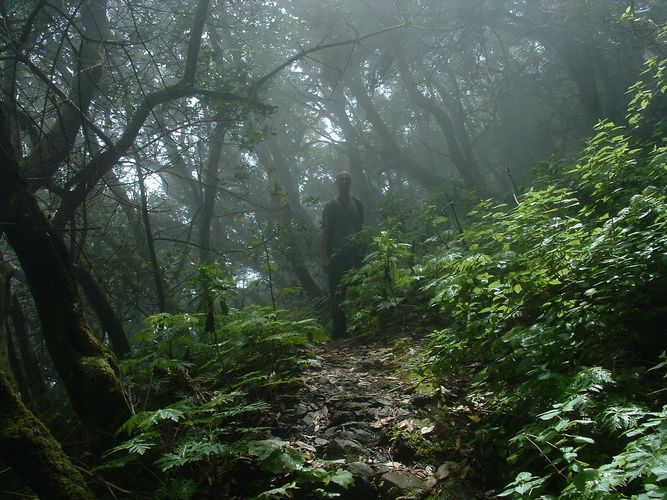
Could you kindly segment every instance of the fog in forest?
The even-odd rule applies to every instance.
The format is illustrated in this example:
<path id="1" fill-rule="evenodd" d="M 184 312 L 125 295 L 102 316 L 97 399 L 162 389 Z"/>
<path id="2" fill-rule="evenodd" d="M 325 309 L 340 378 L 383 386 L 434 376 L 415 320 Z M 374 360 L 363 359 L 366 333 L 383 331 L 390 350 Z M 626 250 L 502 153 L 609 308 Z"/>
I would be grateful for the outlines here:
<path id="1" fill-rule="evenodd" d="M 476 225 L 467 215 L 501 206 L 510 213 L 532 192 L 554 184 L 575 191 L 588 183 L 598 187 L 579 198 L 581 203 L 614 198 L 602 193 L 609 177 L 567 176 L 592 151 L 596 137 L 615 126 L 634 130 L 623 155 L 649 140 L 658 149 L 664 129 L 657 126 L 666 106 L 646 90 L 655 79 L 647 71 L 667 56 L 664 32 L 667 4 L 664 0 L 330 0 L 164 0 L 6 1 L 0 7 L 1 68 L 0 255 L 0 372 L 4 372 L 0 405 L 23 402 L 85 467 L 99 465 L 100 451 L 119 445 L 112 432 L 132 415 L 173 402 L 150 383 L 167 374 L 196 372 L 199 351 L 188 343 L 208 338 L 211 363 L 220 363 L 219 381 L 233 366 L 223 331 L 233 311 L 265 307 L 292 313 L 326 334 L 329 326 L 327 275 L 322 268 L 320 238 L 323 208 L 337 195 L 336 174 L 344 170 L 352 175 L 351 195 L 363 205 L 366 269 L 385 258 L 379 280 L 393 284 L 376 293 L 361 282 L 348 316 L 354 331 L 405 331 L 411 318 L 426 318 L 449 291 L 412 303 L 438 285 L 427 285 L 428 256 L 440 251 L 454 261 L 480 248 L 466 232 Z M 0 456 L 0 482 L 16 492 L 35 468 Z M 154 350 L 172 361 L 153 364 L 141 381 L 131 362 L 120 373 L 116 362 Z M 104 438 L 73 446 L 69 430 L 79 421 L 89 428 L 105 430 Z M 414 279 L 414 290 L 398 298 L 401 269 Z M 409 302 L 412 308 L 395 322 L 382 317 Z M 159 347 L 170 331 L 186 332 L 182 344 L 176 335 Z M 0 425 L 19 417 L 0 410 Z M 53 408 L 62 408 L 63 420 L 46 417 Z M 12 449 L 0 430 L 0 452 Z M 456 322 L 444 313 L 430 324 Z M 617 187 L 635 186 L 635 177 Z M 179 387 L 193 382 L 184 375 Z"/>
<path id="2" fill-rule="evenodd" d="M 70 17 L 48 7 L 31 10 L 30 4 L 7 3 L 5 19 L 4 106 L 23 173 L 56 227 L 62 228 L 81 259 L 113 290 L 125 318 L 139 320 L 150 310 L 181 310 L 174 293 L 198 264 L 215 263 L 234 276 L 252 276 L 261 281 L 252 300 L 266 300 L 264 240 L 270 240 L 269 260 L 276 260 L 274 279 L 281 287 L 298 286 L 311 296 L 319 295 L 322 278 L 317 267 L 317 234 L 323 204 L 335 195 L 334 173 L 348 169 L 353 175 L 353 194 L 366 204 L 370 223 L 435 196 L 445 216 L 451 217 L 447 204 L 452 202 L 464 213 L 479 198 L 512 201 L 514 190 L 530 189 L 542 169 L 552 169 L 576 156 L 597 121 L 624 121 L 628 88 L 639 77 L 644 61 L 659 50 L 652 36 L 655 26 L 622 18 L 624 2 L 578 2 L 384 1 L 371 2 L 231 2 L 184 5 L 103 2 L 71 8 Z M 660 19 L 666 7 L 656 2 L 635 9 Z"/>

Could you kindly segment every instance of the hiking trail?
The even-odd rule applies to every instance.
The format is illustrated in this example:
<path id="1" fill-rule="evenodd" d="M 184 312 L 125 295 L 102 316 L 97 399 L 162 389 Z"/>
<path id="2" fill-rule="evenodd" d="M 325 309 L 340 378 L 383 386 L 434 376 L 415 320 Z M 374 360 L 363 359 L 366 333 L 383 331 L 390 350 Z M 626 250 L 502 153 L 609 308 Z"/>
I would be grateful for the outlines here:
<path id="1" fill-rule="evenodd" d="M 319 348 L 303 377 L 303 390 L 280 401 L 282 412 L 278 415 L 276 433 L 293 447 L 315 459 L 345 459 L 344 467 L 355 477 L 355 484 L 350 489 L 341 491 L 341 498 L 387 499 L 430 498 L 474 499 L 487 497 L 479 484 L 471 451 L 465 448 L 466 434 L 478 419 L 471 408 L 451 390 L 445 387 L 434 387 L 414 373 L 421 345 L 420 340 L 401 340 L 392 345 L 374 344 L 361 344 L 357 339 L 327 343 Z"/>

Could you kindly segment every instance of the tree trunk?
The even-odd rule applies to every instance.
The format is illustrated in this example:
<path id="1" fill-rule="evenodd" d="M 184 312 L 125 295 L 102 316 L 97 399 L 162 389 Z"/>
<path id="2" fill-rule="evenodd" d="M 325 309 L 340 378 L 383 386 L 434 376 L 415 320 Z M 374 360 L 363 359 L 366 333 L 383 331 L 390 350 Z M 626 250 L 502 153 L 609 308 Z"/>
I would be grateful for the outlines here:
<path id="1" fill-rule="evenodd" d="M 302 248 L 304 244 L 304 238 L 299 237 L 298 228 L 301 222 L 295 219 L 292 204 L 293 199 L 288 193 L 290 189 L 281 182 L 290 178 L 286 159 L 278 149 L 278 145 L 272 144 L 272 151 L 268 152 L 265 147 L 257 146 L 256 151 L 266 168 L 269 178 L 273 185 L 271 191 L 271 204 L 277 219 L 271 222 L 277 227 L 279 237 L 284 248 L 284 255 L 303 289 L 311 298 L 319 298 L 323 296 L 323 292 L 312 276 L 306 264 L 307 260 Z M 267 167 L 272 164 L 276 167 L 272 170 Z"/>
<path id="2" fill-rule="evenodd" d="M 210 263 L 211 257 L 211 228 L 218 188 L 220 163 L 222 150 L 226 131 L 226 127 L 222 120 L 222 116 L 218 115 L 215 120 L 217 120 L 209 142 L 209 151 L 203 175 L 202 190 L 202 203 L 200 217 L 198 237 L 199 257 L 200 264 L 205 264 Z"/>
<path id="3" fill-rule="evenodd" d="M 4 262 L 4 260 L 1 253 L 0 255 L 0 370 L 7 374 L 13 385 L 16 382 L 11 375 L 12 373 L 10 362 L 8 331 L 6 327 L 7 323 L 9 296 L 9 281 L 2 270 Z"/>
<path id="4" fill-rule="evenodd" d="M 429 190 L 442 186 L 444 182 L 442 178 L 412 161 L 408 155 L 404 152 L 387 126 L 382 119 L 371 99 L 363 86 L 356 76 L 346 73 L 346 84 L 364 111 L 383 144 L 382 156 L 389 164 L 392 168 L 405 173 L 420 183 L 423 187 Z"/>
<path id="5" fill-rule="evenodd" d="M 4 371 L 12 383 L 16 383 L 21 394 L 27 399 L 30 395 L 30 391 L 23 368 L 17 355 L 9 328 L 9 319 L 11 307 L 11 291 L 10 282 L 13 271 L 10 267 L 5 265 L 2 253 L 0 253 L 0 372 Z"/>
<path id="6" fill-rule="evenodd" d="M 91 306 L 95 312 L 103 328 L 107 334 L 113 350 L 118 358 L 123 358 L 130 350 L 130 345 L 121 322 L 109 302 L 105 292 L 86 269 L 77 266 L 73 268 L 75 278 L 86 295 Z"/>
<path id="7" fill-rule="evenodd" d="M 112 353 L 93 336 L 83 316 L 80 299 L 65 245 L 60 235 L 55 231 L 41 211 L 35 197 L 31 194 L 25 181 L 20 177 L 18 164 L 14 156 L 4 116 L 0 110 L 0 215 L 1 227 L 20 262 L 32 293 L 40 320 L 45 341 L 55 367 L 62 380 L 74 409 L 83 422 L 98 430 L 113 433 L 129 415 L 120 384 L 116 360 Z"/>
<path id="8" fill-rule="evenodd" d="M 25 484 L 30 487 L 41 497 L 69 499 L 78 498 L 84 499 L 93 497 L 81 476 L 69 461 L 56 441 L 42 424 L 26 409 L 14 388 L 14 382 L 9 367 L 11 362 L 9 350 L 13 350 L 6 327 L 9 298 L 9 286 L 4 273 L 0 271 L 0 455 L 14 470 Z M 3 257 L 0 253 L 0 263 Z M 15 369 L 14 373 L 20 372 Z"/>
<path id="9" fill-rule="evenodd" d="M 162 274 L 160 268 L 152 232 L 152 228 L 149 214 L 147 196 L 145 186 L 145 181 L 141 165 L 137 159 L 136 171 L 140 190 L 141 210 L 142 220 L 144 225 L 145 241 L 147 246 L 158 304 L 159 312 L 165 312 L 167 308 L 167 303 L 165 289 Z"/>
<path id="10" fill-rule="evenodd" d="M 579 97 L 591 126 L 601 119 L 605 117 L 598 87 L 598 76 L 595 70 L 596 66 L 591 48 L 575 41 L 565 33 L 556 32 L 555 34 L 547 33 L 543 38 L 555 51 L 560 57 L 571 76 L 579 92 Z"/>
<path id="11" fill-rule="evenodd" d="M 23 312 L 18 299 L 14 294 L 11 300 L 9 313 L 12 323 L 22 361 L 22 367 L 25 373 L 30 393 L 33 396 L 42 394 L 47 390 L 33 349 L 28 336 L 28 330 Z"/>
<path id="12" fill-rule="evenodd" d="M 8 348 L 9 363 L 22 400 L 29 401 L 33 394 L 31 390 L 21 362 L 17 355 L 13 340 L 8 328 L 6 328 Z"/>
<path id="13" fill-rule="evenodd" d="M 469 189 L 482 190 L 484 183 L 476 164 L 471 159 L 466 157 L 463 147 L 459 143 L 457 139 L 457 131 L 452 120 L 446 111 L 426 97 L 420 92 L 404 58 L 401 54 L 397 59 L 398 67 L 401 79 L 410 98 L 415 104 L 434 117 L 440 128 L 447 144 L 451 160 L 459 174 Z"/>
<path id="14" fill-rule="evenodd" d="M 461 148 L 463 156 L 467 164 L 474 165 L 475 172 L 481 175 L 479 170 L 480 164 L 476 160 L 472 150 L 471 144 L 473 141 L 468 131 L 467 121 L 468 115 L 464 107 L 462 100 L 463 93 L 456 78 L 453 74 L 448 73 L 448 82 L 441 82 L 435 79 L 428 83 L 436 90 L 440 97 L 451 118 L 458 143 Z M 480 176 L 480 179 L 485 180 L 485 176 Z M 482 186 L 486 187 L 487 183 L 483 182 Z"/>
<path id="15" fill-rule="evenodd" d="M 69 500 L 94 498 L 77 469 L 73 466 L 58 443 L 44 426 L 23 404 L 11 385 L 5 372 L 0 371 L 0 455 L 13 469 L 25 484 L 29 487 L 41 498 Z"/>

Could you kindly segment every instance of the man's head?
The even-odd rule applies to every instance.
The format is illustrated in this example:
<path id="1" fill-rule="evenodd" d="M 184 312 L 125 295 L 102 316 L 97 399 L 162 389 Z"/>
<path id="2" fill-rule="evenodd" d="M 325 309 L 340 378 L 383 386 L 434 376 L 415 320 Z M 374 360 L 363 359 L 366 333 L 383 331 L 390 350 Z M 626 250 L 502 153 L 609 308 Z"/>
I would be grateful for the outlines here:
<path id="1" fill-rule="evenodd" d="M 336 180 L 335 182 L 338 188 L 340 194 L 344 196 L 349 195 L 350 188 L 352 180 L 351 174 L 347 171 L 343 170 L 336 175 Z"/>

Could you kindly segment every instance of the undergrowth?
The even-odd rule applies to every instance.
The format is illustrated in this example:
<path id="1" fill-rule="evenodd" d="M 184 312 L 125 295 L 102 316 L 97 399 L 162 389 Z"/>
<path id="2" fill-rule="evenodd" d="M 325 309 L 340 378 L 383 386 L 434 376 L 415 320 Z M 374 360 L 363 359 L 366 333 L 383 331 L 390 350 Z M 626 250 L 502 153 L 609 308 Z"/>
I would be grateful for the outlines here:
<path id="1" fill-rule="evenodd" d="M 225 306 L 211 319 L 209 312 L 198 314 L 160 314 L 149 317 L 144 330 L 135 335 L 133 356 L 121 363 L 124 384 L 134 413 L 118 432 L 122 442 L 107 452 L 106 461 L 96 471 L 111 475 L 122 472 L 133 486 L 134 496 L 150 498 L 264 498 L 289 497 L 297 490 L 308 497 L 326 497 L 351 484 L 353 477 L 336 462 L 314 461 L 309 455 L 272 435 L 279 396 L 300 387 L 300 371 L 309 361 L 308 350 L 314 344 L 326 340 L 327 336 L 315 320 L 291 318 L 287 311 L 258 307 L 248 307 L 242 310 L 229 309 Z M 223 291 L 229 292 L 213 266 L 207 266 L 199 271 L 192 289 L 207 305 L 224 300 Z"/>
<path id="2" fill-rule="evenodd" d="M 481 460 L 497 465 L 491 482 L 501 496 L 528 498 L 664 498 L 667 494 L 667 424 L 665 351 L 667 347 L 667 153 L 664 141 L 664 120 L 651 111 L 666 100 L 665 61 L 649 60 L 644 82 L 634 87 L 627 126 L 601 122 L 576 165 L 550 179 L 544 187 L 518 194 L 514 207 L 485 201 L 456 223 L 463 229 L 457 236 L 449 229 L 431 235 L 420 248 L 431 247 L 423 256 L 415 253 L 413 235 L 389 220 L 375 239 L 361 270 L 350 278 L 353 325 L 359 331 L 386 331 L 386 325 L 402 325 L 425 300 L 429 308 L 420 321 L 443 325 L 431 333 L 426 368 L 442 381 L 469 365 L 468 397 L 483 415 L 472 444 L 479 450 Z"/>

